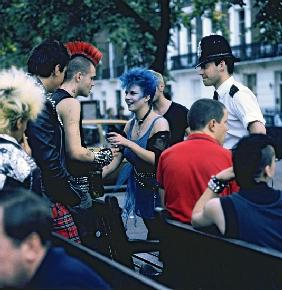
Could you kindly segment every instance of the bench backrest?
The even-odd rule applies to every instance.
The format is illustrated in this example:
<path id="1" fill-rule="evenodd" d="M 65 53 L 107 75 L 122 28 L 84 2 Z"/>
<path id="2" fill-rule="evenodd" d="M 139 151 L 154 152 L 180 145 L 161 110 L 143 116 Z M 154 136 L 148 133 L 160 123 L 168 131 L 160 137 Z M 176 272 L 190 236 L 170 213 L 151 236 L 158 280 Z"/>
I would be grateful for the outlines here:
<path id="1" fill-rule="evenodd" d="M 160 229 L 161 255 L 164 266 L 163 275 L 161 281 L 174 289 L 220 289 L 224 290 L 237 289 L 282 289 L 282 253 L 274 250 L 268 249 L 237 240 L 227 239 L 204 233 L 196 230 L 191 226 L 168 218 L 165 210 L 157 209 Z"/>
<path id="2" fill-rule="evenodd" d="M 75 243 L 53 232 L 53 244 L 56 246 L 61 246 L 66 250 L 68 254 L 77 258 L 85 263 L 95 270 L 111 287 L 113 289 L 122 289 L 120 290 L 129 289 L 153 289 L 166 290 L 171 289 L 160 284 L 155 281 L 148 278 L 109 258 L 97 252 L 83 246 Z"/>
<path id="3" fill-rule="evenodd" d="M 128 244 L 128 240 L 124 226 L 121 216 L 121 210 L 119 206 L 117 198 L 112 196 L 106 196 L 105 200 L 101 200 L 97 199 L 93 200 L 92 213 L 93 218 L 94 222 L 95 234 L 94 232 L 95 238 L 92 248 L 105 255 L 133 269 L 134 267 L 133 262 L 129 248 Z"/>
<path id="4" fill-rule="evenodd" d="M 93 201 L 92 211 L 94 234 L 93 233 L 94 238 L 92 244 L 88 246 L 108 257 L 117 261 L 122 264 L 127 266 L 132 269 L 135 269 L 136 263 L 136 253 L 146 253 L 158 250 L 159 245 L 157 241 L 139 240 L 128 239 L 121 215 L 121 210 L 119 206 L 117 198 L 114 196 L 106 196 L 104 201 L 97 199 Z M 135 259 L 133 260 L 133 254 Z"/>

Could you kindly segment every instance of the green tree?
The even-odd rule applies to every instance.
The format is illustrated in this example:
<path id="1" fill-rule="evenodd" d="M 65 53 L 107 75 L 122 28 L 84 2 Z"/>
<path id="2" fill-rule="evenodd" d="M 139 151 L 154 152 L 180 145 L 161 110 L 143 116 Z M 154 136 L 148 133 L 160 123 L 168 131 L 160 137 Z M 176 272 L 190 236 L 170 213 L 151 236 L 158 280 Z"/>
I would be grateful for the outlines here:
<path id="1" fill-rule="evenodd" d="M 145 65 L 163 73 L 166 66 L 167 47 L 171 39 L 170 29 L 180 25 L 189 26 L 193 17 L 205 14 L 212 18 L 213 22 L 227 35 L 228 31 L 224 25 L 224 15 L 215 10 L 215 6 L 218 0 L 109 0 L 64 0 L 60 1 L 54 0 L 49 1 L 41 0 L 2 0 L 0 7 L 1 42 L 0 53 L 1 66 L 8 66 L 12 64 L 23 65 L 31 48 L 42 40 L 49 37 L 66 41 L 77 39 L 88 41 L 95 44 L 97 33 L 106 30 L 110 41 L 114 42 L 120 49 L 126 57 L 129 66 L 138 65 Z M 256 8 L 258 12 L 255 25 L 263 31 L 262 40 L 281 41 L 281 2 L 277 0 L 255 0 Z M 222 0 L 221 3 L 227 7 L 237 4 L 244 6 L 244 0 Z M 191 16 L 183 13 L 182 9 L 187 3 L 193 4 Z"/>

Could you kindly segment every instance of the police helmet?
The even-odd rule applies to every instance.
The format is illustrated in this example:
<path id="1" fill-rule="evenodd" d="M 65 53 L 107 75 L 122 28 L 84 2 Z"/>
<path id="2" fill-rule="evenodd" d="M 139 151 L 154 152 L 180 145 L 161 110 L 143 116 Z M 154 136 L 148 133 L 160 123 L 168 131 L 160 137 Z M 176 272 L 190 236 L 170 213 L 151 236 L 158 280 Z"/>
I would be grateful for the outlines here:
<path id="1" fill-rule="evenodd" d="M 195 68 L 199 67 L 200 66 L 209 62 L 215 61 L 215 60 L 228 57 L 233 59 L 235 63 L 241 60 L 232 54 L 232 51 L 230 46 L 228 42 L 224 37 L 220 35 L 213 34 L 208 36 L 203 37 L 198 46 L 198 62 Z"/>

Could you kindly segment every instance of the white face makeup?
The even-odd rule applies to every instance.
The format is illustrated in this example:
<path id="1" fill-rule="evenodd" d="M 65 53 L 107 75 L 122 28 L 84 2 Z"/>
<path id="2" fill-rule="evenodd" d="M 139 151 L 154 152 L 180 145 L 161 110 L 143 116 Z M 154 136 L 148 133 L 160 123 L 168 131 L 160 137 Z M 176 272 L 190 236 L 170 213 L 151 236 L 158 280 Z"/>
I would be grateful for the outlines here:
<path id="1" fill-rule="evenodd" d="M 130 111 L 134 111 L 139 108 L 141 102 L 139 101 L 142 100 L 144 98 L 144 94 L 141 88 L 137 85 L 132 85 L 132 86 L 125 90 L 125 100 L 128 106 L 128 108 Z"/>

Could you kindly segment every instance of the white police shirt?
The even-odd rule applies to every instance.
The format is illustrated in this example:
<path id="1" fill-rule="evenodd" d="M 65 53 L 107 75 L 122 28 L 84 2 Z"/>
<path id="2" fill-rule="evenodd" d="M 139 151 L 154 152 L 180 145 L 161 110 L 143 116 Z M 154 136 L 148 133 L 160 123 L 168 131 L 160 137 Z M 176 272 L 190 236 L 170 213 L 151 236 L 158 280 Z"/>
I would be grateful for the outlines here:
<path id="1" fill-rule="evenodd" d="M 255 121 L 259 121 L 265 125 L 265 122 L 256 97 L 249 88 L 234 80 L 233 76 L 232 76 L 222 83 L 217 90 L 218 96 L 218 100 L 225 105 L 228 112 L 228 118 L 227 122 L 229 128 L 225 137 L 224 148 L 230 149 L 236 144 L 241 137 L 248 134 L 248 124 Z"/>

